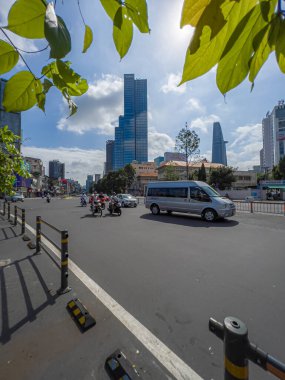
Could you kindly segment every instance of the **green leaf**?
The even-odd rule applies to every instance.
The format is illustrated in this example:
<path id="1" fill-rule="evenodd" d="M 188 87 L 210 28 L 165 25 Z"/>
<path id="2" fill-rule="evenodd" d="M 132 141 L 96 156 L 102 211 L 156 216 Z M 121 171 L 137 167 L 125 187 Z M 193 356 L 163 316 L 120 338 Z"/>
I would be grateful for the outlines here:
<path id="1" fill-rule="evenodd" d="M 93 33 L 91 29 L 88 25 L 85 25 L 85 31 L 84 40 L 84 44 L 82 53 L 85 53 L 88 49 L 92 43 L 93 39 Z"/>
<path id="2" fill-rule="evenodd" d="M 36 94 L 37 101 L 37 105 L 45 114 L 45 108 L 46 96 L 43 92 L 39 94 Z"/>
<path id="3" fill-rule="evenodd" d="M 36 88 L 38 84 L 36 80 L 32 74 L 28 71 L 21 71 L 16 74 L 8 80 L 5 87 L 4 92 L 3 106 L 7 112 L 19 112 L 24 111 L 31 108 L 35 105 L 37 101 L 36 96 Z"/>
<path id="4" fill-rule="evenodd" d="M 126 2 L 125 0 L 125 5 L 128 11 L 128 14 L 131 18 L 133 22 L 137 27 L 140 31 L 142 33 L 149 33 L 150 31 L 148 23 L 148 16 L 147 5 L 146 0 L 127 0 Z"/>
<path id="5" fill-rule="evenodd" d="M 45 19 L 44 24 L 45 37 L 49 43 L 51 49 L 50 54 L 50 58 L 62 58 L 66 56 L 71 50 L 71 40 L 69 32 L 64 22 L 61 17 L 56 15 L 54 9 L 53 4 L 49 3 L 47 7 Z"/>
<path id="6" fill-rule="evenodd" d="M 181 84 L 198 77 L 204 74 L 217 64 L 231 35 L 240 21 L 256 4 L 256 0 L 242 0 L 238 2 L 227 2 L 221 6 L 221 10 L 225 18 L 226 23 L 219 33 L 213 38 L 211 38 L 211 31 L 209 27 L 202 28 L 203 32 L 200 38 L 200 46 L 195 53 L 191 53 L 189 49 L 187 50 L 185 60 Z"/>
<path id="7" fill-rule="evenodd" d="M 125 7 L 119 7 L 114 19 L 113 34 L 113 39 L 117 50 L 119 54 L 121 59 L 125 56 L 128 51 L 132 41 L 133 35 L 133 25 L 128 15 Z"/>
<path id="8" fill-rule="evenodd" d="M 46 10 L 45 1 L 37 0 L 17 0 L 10 9 L 8 16 L 8 26 L 5 28 L 22 37 L 34 39 L 39 39 L 45 37 L 44 30 L 44 21 Z"/>
<path id="9" fill-rule="evenodd" d="M 47 92 L 48 94 L 49 89 L 53 86 L 53 83 L 47 79 L 45 78 L 43 83 L 43 87 L 45 95 Z"/>
<path id="10" fill-rule="evenodd" d="M 65 99 L 67 100 L 70 112 L 70 116 L 69 114 L 68 118 L 72 116 L 76 113 L 78 108 L 77 106 L 70 97 L 68 93 L 64 90 L 63 89 L 62 93 Z"/>
<path id="11" fill-rule="evenodd" d="M 2 40 L 0 40 L 0 74 L 2 74 L 10 71 L 17 63 L 19 58 L 19 54 L 18 53 L 11 45 L 6 42 Z"/>
<path id="12" fill-rule="evenodd" d="M 240 22 L 232 34 L 224 50 L 220 61 L 218 65 L 217 74 L 217 84 L 220 91 L 224 94 L 242 82 L 246 77 L 249 71 L 250 60 L 253 53 L 253 41 L 256 35 L 266 26 L 268 18 L 272 13 L 272 7 L 274 7 L 274 1 L 268 0 L 264 0 L 261 4 L 256 5 Z M 264 17 L 266 13 L 268 17 Z"/>
<path id="13" fill-rule="evenodd" d="M 100 0 L 101 3 L 106 12 L 111 19 L 114 20 L 115 14 L 116 16 L 117 11 L 120 6 L 120 3 L 116 0 Z"/>
<path id="14" fill-rule="evenodd" d="M 181 28 L 186 25 L 190 25 L 194 27 L 197 26 L 199 20 L 205 9 L 208 5 L 210 1 L 211 0 L 199 0 L 201 1 L 193 0 L 184 0 L 181 18 L 180 26 Z"/>
<path id="15" fill-rule="evenodd" d="M 285 45 L 284 41 L 285 25 L 285 20 L 283 19 L 280 23 L 280 27 L 279 32 L 276 43 L 276 58 L 280 69 L 284 74 L 285 72 Z"/>
<path id="16" fill-rule="evenodd" d="M 69 96 L 80 96 L 85 93 L 88 89 L 88 85 L 87 81 L 74 71 L 70 67 L 70 62 L 64 62 L 60 60 L 57 60 L 46 66 L 42 70 L 42 74 L 46 73 L 45 74 L 48 78 L 52 79 L 54 84 L 61 92 L 65 90 Z"/>
<path id="17" fill-rule="evenodd" d="M 255 52 L 253 56 L 250 61 L 249 80 L 253 83 L 258 73 L 263 65 L 266 61 L 269 55 L 275 48 L 275 47 L 279 33 L 280 25 L 281 21 L 279 15 L 276 15 L 269 25 L 268 23 L 265 28 L 257 35 L 253 42 L 253 45 Z"/>

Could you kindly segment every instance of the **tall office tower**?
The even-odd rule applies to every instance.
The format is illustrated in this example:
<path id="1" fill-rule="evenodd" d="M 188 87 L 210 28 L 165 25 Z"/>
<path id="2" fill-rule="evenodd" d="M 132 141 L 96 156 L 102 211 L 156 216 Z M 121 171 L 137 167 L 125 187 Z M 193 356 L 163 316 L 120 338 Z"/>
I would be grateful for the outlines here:
<path id="1" fill-rule="evenodd" d="M 224 141 L 222 130 L 221 126 L 219 122 L 214 122 L 213 125 L 213 131 L 212 152 L 212 163 L 219 163 L 224 165 L 227 166 L 227 164 L 226 145 L 227 141 Z"/>
<path id="2" fill-rule="evenodd" d="M 54 161 L 49 161 L 49 177 L 53 179 L 57 179 L 59 178 L 64 179 L 65 177 L 65 164 L 60 162 L 57 160 L 52 160 Z"/>
<path id="3" fill-rule="evenodd" d="M 103 174 L 107 175 L 110 172 L 114 170 L 114 164 L 115 146 L 115 140 L 107 140 L 106 143 L 106 156 L 105 169 L 105 173 Z"/>
<path id="4" fill-rule="evenodd" d="M 273 166 L 278 164 L 281 158 L 283 158 L 285 154 L 285 107 L 284 100 L 279 101 L 277 106 L 275 106 L 271 113 L 267 112 L 266 117 L 262 121 L 263 148 L 263 169 L 267 169 L 271 170 Z"/>
<path id="5" fill-rule="evenodd" d="M 101 178 L 101 174 L 95 174 L 95 178 L 94 176 L 95 180 L 94 181 L 95 183 L 96 184 L 97 184 Z"/>
<path id="6" fill-rule="evenodd" d="M 263 169 L 265 165 L 264 164 L 264 151 L 263 147 L 260 151 L 260 164 L 261 170 Z"/>
<path id="7" fill-rule="evenodd" d="M 148 162 L 148 134 L 147 111 L 147 79 L 135 79 L 133 74 L 124 74 L 124 115 L 119 117 L 119 126 L 115 128 L 115 154 L 114 169 L 117 170 L 134 161 L 141 162 Z"/>
<path id="8" fill-rule="evenodd" d="M 0 78 L 0 128 L 1 128 L 7 125 L 10 130 L 15 134 L 21 138 L 21 113 L 7 112 L 4 109 L 2 105 L 4 93 L 4 90 L 7 80 Z M 21 144 L 20 140 L 17 145 L 17 149 L 20 149 L 21 145 Z"/>
<path id="9" fill-rule="evenodd" d="M 93 179 L 93 175 L 87 175 L 86 186 L 86 192 L 88 193 L 92 191 Z"/>

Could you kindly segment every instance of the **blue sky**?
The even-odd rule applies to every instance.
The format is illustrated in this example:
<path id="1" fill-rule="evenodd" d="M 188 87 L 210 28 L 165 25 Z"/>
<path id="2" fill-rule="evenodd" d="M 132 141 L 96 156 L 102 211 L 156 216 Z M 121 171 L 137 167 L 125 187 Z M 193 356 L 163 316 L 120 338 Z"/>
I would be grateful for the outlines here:
<path id="1" fill-rule="evenodd" d="M 45 114 L 35 108 L 22 114 L 23 143 L 23 154 L 41 158 L 47 168 L 47 162 L 52 159 L 58 159 L 66 163 L 67 177 L 78 179 L 81 183 L 85 182 L 87 174 L 102 173 L 105 159 L 105 141 L 114 137 L 114 128 L 123 109 L 123 73 L 134 73 L 137 78 L 144 78 L 148 79 L 149 141 L 149 160 L 174 148 L 175 137 L 186 122 L 197 132 L 201 140 L 200 147 L 201 154 L 211 159 L 212 127 L 214 121 L 220 121 L 225 139 L 229 142 L 227 146 L 228 164 L 246 170 L 259 163 L 259 151 L 262 146 L 261 122 L 267 111 L 272 110 L 279 100 L 284 98 L 284 76 L 279 71 L 273 55 L 262 69 L 256 81 L 254 90 L 250 93 L 250 83 L 246 81 L 236 89 L 228 93 L 225 99 L 215 85 L 215 68 L 207 74 L 183 86 L 177 87 L 182 71 L 186 49 L 193 31 L 190 27 L 179 28 L 179 23 L 183 0 L 163 0 L 163 7 L 160 0 L 148 0 L 150 34 L 141 34 L 135 29 L 133 43 L 126 57 L 121 60 L 115 49 L 112 38 L 112 22 L 105 13 L 99 0 L 81 0 L 81 7 L 86 23 L 93 29 L 94 41 L 87 53 L 82 54 L 84 27 L 78 13 L 77 0 L 70 0 L 66 2 L 57 1 L 57 13 L 63 17 L 70 31 L 72 39 L 72 53 L 65 57 L 72 62 L 73 69 L 87 79 L 90 85 L 88 93 L 75 100 L 79 107 L 78 113 L 74 117 L 67 119 L 69 109 L 58 92 L 52 89 L 48 95 Z M 40 68 L 48 62 L 48 52 L 38 55 L 25 54 L 25 58 L 36 74 L 40 75 Z M 13 36 L 16 45 L 31 51 L 43 46 L 42 41 L 27 41 Z M 13 1 L 1 0 L 0 13 L 0 24 L 5 25 L 8 10 Z"/>

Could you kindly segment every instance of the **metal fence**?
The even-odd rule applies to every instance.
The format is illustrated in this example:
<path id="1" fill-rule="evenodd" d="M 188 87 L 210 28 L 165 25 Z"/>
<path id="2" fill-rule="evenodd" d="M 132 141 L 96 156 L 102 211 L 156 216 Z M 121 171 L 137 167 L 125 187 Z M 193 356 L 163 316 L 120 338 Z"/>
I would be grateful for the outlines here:
<path id="1" fill-rule="evenodd" d="M 271 214 L 280 215 L 284 215 L 285 217 L 285 202 L 281 202 L 261 201 L 253 201 L 249 202 L 241 201 L 234 201 L 234 203 L 238 212 L 260 213 Z"/>

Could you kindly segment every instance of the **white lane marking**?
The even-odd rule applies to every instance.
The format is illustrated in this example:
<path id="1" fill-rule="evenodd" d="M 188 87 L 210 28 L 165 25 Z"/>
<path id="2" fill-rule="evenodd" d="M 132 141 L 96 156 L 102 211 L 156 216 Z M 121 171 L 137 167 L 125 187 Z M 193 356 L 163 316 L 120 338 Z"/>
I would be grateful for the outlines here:
<path id="1" fill-rule="evenodd" d="M 69 258 L 69 268 L 82 282 L 101 302 L 106 308 L 110 310 L 117 319 L 142 343 L 163 366 L 173 375 L 175 379 L 182 380 L 203 380 L 200 376 L 162 342 L 151 332 L 117 302 L 71 260 Z M 42 241 L 59 259 L 61 258 L 60 253 L 52 244 L 43 237 L 42 236 Z M 36 235 L 36 231 L 26 223 L 26 227 L 32 234 Z"/>

